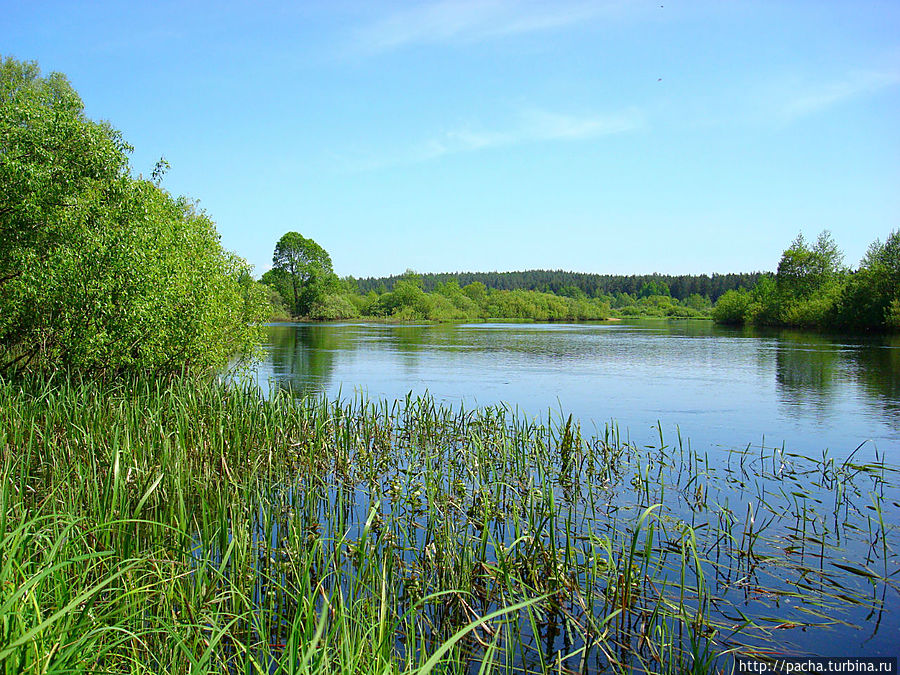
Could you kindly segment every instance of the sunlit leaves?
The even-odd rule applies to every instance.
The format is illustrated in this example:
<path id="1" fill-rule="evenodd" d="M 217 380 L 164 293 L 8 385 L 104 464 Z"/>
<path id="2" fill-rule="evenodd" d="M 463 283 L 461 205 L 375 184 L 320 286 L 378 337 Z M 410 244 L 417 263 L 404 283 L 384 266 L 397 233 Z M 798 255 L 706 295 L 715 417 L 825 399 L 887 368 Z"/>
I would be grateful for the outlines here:
<path id="1" fill-rule="evenodd" d="M 36 65 L 7 59 L 0 62 L 0 370 L 12 366 L 72 367 L 96 370 L 150 369 L 171 371 L 193 366 L 208 367 L 224 363 L 231 355 L 250 348 L 258 338 L 256 325 L 264 317 L 266 302 L 250 277 L 247 264 L 222 250 L 214 224 L 187 200 L 174 198 L 154 183 L 130 176 L 126 153 L 129 148 L 113 128 L 85 118 L 81 100 L 61 74 L 42 77 Z"/>
<path id="2" fill-rule="evenodd" d="M 314 311 L 316 304 L 321 304 L 337 284 L 329 254 L 316 242 L 294 231 L 285 233 L 277 243 L 273 255 L 273 273 L 268 279 L 264 277 L 263 281 L 278 286 L 283 297 L 288 301 L 296 315 L 308 316 Z"/>

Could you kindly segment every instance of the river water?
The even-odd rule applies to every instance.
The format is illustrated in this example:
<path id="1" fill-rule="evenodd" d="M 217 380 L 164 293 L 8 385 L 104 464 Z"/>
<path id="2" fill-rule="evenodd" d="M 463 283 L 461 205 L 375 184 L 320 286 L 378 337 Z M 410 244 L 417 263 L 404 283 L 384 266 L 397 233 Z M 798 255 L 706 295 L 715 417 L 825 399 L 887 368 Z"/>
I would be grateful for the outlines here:
<path id="1" fill-rule="evenodd" d="M 744 329 L 717 326 L 707 321 L 643 321 L 585 324 L 488 323 L 440 325 L 393 325 L 358 323 L 269 325 L 264 358 L 254 373 L 261 387 L 288 386 L 299 392 L 348 397 L 361 392 L 372 398 L 394 399 L 427 392 L 440 402 L 471 407 L 504 403 L 531 417 L 566 416 L 571 413 L 590 432 L 612 422 L 634 443 L 658 443 L 660 430 L 668 442 L 679 432 L 697 448 L 741 448 L 763 444 L 806 454 L 845 457 L 863 443 L 862 454 L 896 457 L 900 449 L 900 338 L 888 336 L 837 336 L 806 332 Z"/>
<path id="2" fill-rule="evenodd" d="M 251 374 L 265 394 L 278 387 L 303 395 L 394 400 L 424 394 L 457 409 L 503 405 L 523 416 L 560 424 L 571 414 L 586 435 L 601 436 L 610 425 L 635 445 L 636 476 L 668 471 L 675 487 L 650 499 L 666 503 L 666 514 L 692 524 L 706 556 L 702 567 L 721 605 L 722 647 L 755 645 L 769 654 L 895 656 L 900 639 L 900 557 L 900 346 L 900 336 L 842 336 L 796 331 L 721 327 L 705 321 L 641 321 L 574 324 L 492 323 L 429 325 L 350 323 L 318 324 L 291 323 L 268 325 L 263 357 Z M 725 629 L 736 611 L 763 627 L 759 635 L 747 630 L 728 638 Z M 609 486 L 617 510 L 635 501 L 634 481 Z M 361 524 L 373 506 L 363 494 L 353 506 Z M 550 640 L 547 657 L 564 647 Z"/>

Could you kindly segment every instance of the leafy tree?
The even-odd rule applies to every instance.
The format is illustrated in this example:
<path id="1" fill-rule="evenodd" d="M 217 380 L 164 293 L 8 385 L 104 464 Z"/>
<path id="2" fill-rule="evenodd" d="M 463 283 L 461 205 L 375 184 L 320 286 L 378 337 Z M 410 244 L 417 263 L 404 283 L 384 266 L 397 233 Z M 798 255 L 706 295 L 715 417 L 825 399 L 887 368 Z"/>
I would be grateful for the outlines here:
<path id="1" fill-rule="evenodd" d="M 894 306 L 900 304 L 900 230 L 894 230 L 883 243 L 879 239 L 872 243 L 861 262 L 859 270 L 849 278 L 840 300 L 839 306 L 835 313 L 835 323 L 849 327 L 870 329 L 885 326 L 893 328 L 896 321 L 897 314 Z"/>
<path id="2" fill-rule="evenodd" d="M 711 303 L 708 297 L 696 293 L 692 293 L 684 299 L 683 304 L 685 306 L 698 311 L 706 310 L 711 307 Z"/>
<path id="3" fill-rule="evenodd" d="M 487 296 L 487 289 L 484 283 L 476 281 L 466 285 L 463 289 L 463 292 L 473 301 L 480 304 L 483 303 Z"/>
<path id="4" fill-rule="evenodd" d="M 784 252 L 778 266 L 774 289 L 760 282 L 747 318 L 752 322 L 760 324 L 821 327 L 829 324 L 844 283 L 845 275 L 843 256 L 828 231 L 823 231 L 812 246 L 808 245 L 802 235 L 798 236 Z"/>
<path id="5" fill-rule="evenodd" d="M 806 298 L 820 290 L 825 284 L 833 280 L 843 272 L 843 255 L 833 240 L 827 229 L 820 234 L 814 246 L 808 247 L 801 233 L 783 254 L 777 270 L 776 281 L 780 292 L 800 298 Z"/>
<path id="6" fill-rule="evenodd" d="M 900 298 L 898 298 L 893 300 L 886 310 L 885 317 L 885 325 L 889 330 L 896 331 L 900 331 Z"/>
<path id="7" fill-rule="evenodd" d="M 746 309 L 744 317 L 747 323 L 766 325 L 777 325 L 781 319 L 781 299 L 779 295 L 775 279 L 767 276 L 761 278 L 754 288 L 749 293 L 749 304 Z"/>
<path id="8" fill-rule="evenodd" d="M 310 319 L 321 320 L 334 320 L 354 318 L 359 317 L 359 312 L 355 306 L 347 296 L 338 294 L 328 294 L 312 306 L 309 315 Z"/>
<path id="9" fill-rule="evenodd" d="M 283 270 L 277 269 L 270 269 L 261 276 L 260 281 L 262 284 L 271 289 L 271 293 L 279 299 L 281 304 L 289 316 L 294 310 L 295 304 L 293 286 L 289 274 Z"/>
<path id="10" fill-rule="evenodd" d="M 398 281 L 402 281 L 411 284 L 424 291 L 425 290 L 423 275 L 410 268 L 408 268 L 400 278 Z"/>
<path id="11" fill-rule="evenodd" d="M 270 320 L 290 320 L 290 311 L 286 305 L 282 295 L 274 285 L 268 285 L 260 281 L 259 284 L 268 302 L 271 307 Z"/>
<path id="12" fill-rule="evenodd" d="M 670 296 L 670 290 L 667 284 L 663 281 L 653 279 L 653 280 L 643 283 L 637 296 L 641 298 L 646 298 L 654 296 Z"/>
<path id="13" fill-rule="evenodd" d="M 729 290 L 720 297 L 713 308 L 713 318 L 717 323 L 730 324 L 743 324 L 745 321 L 745 316 L 751 301 L 750 293 L 744 289 L 738 290 Z"/>
<path id="14" fill-rule="evenodd" d="M 413 314 L 407 318 L 425 317 L 428 310 L 428 299 L 426 293 L 422 290 L 420 278 L 416 275 L 408 275 L 396 282 L 392 291 L 384 294 L 380 297 L 379 304 L 382 313 L 387 316 L 402 314 L 406 309 L 406 314 Z"/>
<path id="15" fill-rule="evenodd" d="M 579 300 L 586 299 L 587 295 L 582 289 L 577 286 L 571 285 L 567 285 L 560 288 L 555 292 L 559 295 Z"/>
<path id="16" fill-rule="evenodd" d="M 453 308 L 452 312 L 455 318 L 464 319 L 468 319 L 477 318 L 480 313 L 477 303 L 464 292 L 460 287 L 457 281 L 454 279 L 445 283 L 436 285 L 435 293 L 447 298 Z"/>
<path id="17" fill-rule="evenodd" d="M 276 245 L 273 257 L 273 270 L 283 281 L 288 289 L 287 293 L 281 293 L 290 303 L 296 315 L 307 316 L 311 314 L 315 305 L 323 302 L 328 294 L 337 288 L 337 278 L 334 273 L 330 256 L 318 243 L 293 231 L 283 235 Z"/>
<path id="18" fill-rule="evenodd" d="M 714 318 L 721 323 L 753 323 L 767 325 L 850 328 L 895 330 L 900 328 L 900 230 L 894 230 L 884 242 L 877 240 L 872 244 L 855 272 L 848 272 L 843 265 L 843 256 L 827 231 L 821 234 L 814 245 L 808 245 L 801 235 L 797 237 L 783 254 L 775 278 L 762 276 L 750 293 L 728 291 L 719 299 L 713 311 Z"/>
<path id="19" fill-rule="evenodd" d="M 861 263 L 861 271 L 865 271 L 871 278 L 872 295 L 876 298 L 876 302 L 885 310 L 892 301 L 900 299 L 900 230 L 894 230 L 883 243 L 878 239 L 871 245 Z"/>
<path id="20" fill-rule="evenodd" d="M 111 126 L 86 119 L 80 98 L 61 74 L 42 76 L 36 64 L 4 59 L 0 63 L 0 371 L 15 365 L 108 370 L 149 369 L 155 371 L 217 366 L 258 341 L 258 324 L 267 306 L 244 261 L 222 250 L 213 222 L 187 200 L 173 198 L 154 183 L 130 177 L 126 152 L 129 148 Z"/>

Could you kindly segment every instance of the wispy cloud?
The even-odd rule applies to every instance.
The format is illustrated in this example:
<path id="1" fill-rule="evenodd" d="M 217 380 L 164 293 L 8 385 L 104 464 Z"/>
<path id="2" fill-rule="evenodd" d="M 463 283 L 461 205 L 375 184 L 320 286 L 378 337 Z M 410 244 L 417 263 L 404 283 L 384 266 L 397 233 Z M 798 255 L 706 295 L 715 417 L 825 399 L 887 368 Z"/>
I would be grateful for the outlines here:
<path id="1" fill-rule="evenodd" d="M 529 109 L 521 112 L 502 128 L 488 128 L 472 125 L 454 128 L 406 148 L 387 152 L 365 161 L 352 161 L 348 164 L 352 170 L 369 170 L 391 166 L 424 162 L 455 154 L 468 153 L 541 142 L 566 142 L 585 141 L 636 130 L 646 125 L 643 113 L 635 108 L 609 114 L 589 115 L 570 115 L 535 109 Z"/>
<path id="2" fill-rule="evenodd" d="M 356 49 L 367 52 L 382 52 L 413 45 L 476 41 L 502 36 L 555 29 L 592 19 L 623 6 L 621 0 L 601 0 L 574 2 L 570 0 L 558 0 L 554 2 L 516 2 L 512 0 L 440 0 L 400 11 L 375 21 L 359 29 L 354 37 Z"/>
<path id="3" fill-rule="evenodd" d="M 859 71 L 851 73 L 841 78 L 819 83 L 796 91 L 788 97 L 782 105 L 779 112 L 783 120 L 790 121 L 813 114 L 850 100 L 872 94 L 887 88 L 900 85 L 900 70 L 883 70 L 881 71 Z"/>
<path id="4" fill-rule="evenodd" d="M 643 116 L 636 110 L 604 115 L 577 116 L 538 110 L 528 110 L 521 113 L 516 121 L 503 130 L 489 130 L 466 128 L 451 130 L 429 141 L 422 146 L 418 155 L 425 160 L 443 155 L 537 142 L 586 140 L 635 130 L 644 124 Z"/>

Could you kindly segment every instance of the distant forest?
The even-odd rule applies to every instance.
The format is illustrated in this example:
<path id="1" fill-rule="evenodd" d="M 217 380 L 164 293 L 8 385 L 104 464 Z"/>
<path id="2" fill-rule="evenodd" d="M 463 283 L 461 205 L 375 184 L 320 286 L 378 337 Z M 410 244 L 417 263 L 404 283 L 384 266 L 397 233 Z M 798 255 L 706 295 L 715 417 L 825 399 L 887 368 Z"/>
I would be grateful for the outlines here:
<path id="1" fill-rule="evenodd" d="M 704 295 L 714 302 L 727 291 L 754 287 L 762 277 L 772 275 L 765 272 L 703 275 L 614 275 L 545 270 L 529 270 L 514 272 L 492 272 L 426 273 L 421 275 L 425 292 L 433 292 L 438 285 L 455 280 L 462 287 L 474 282 L 480 282 L 490 289 L 505 290 L 530 290 L 566 296 L 578 295 L 578 290 L 589 298 L 624 293 L 636 297 L 648 286 L 658 287 L 662 282 L 668 287 L 671 297 L 682 301 L 692 294 Z M 395 275 L 387 277 L 355 279 L 360 293 L 390 291 L 404 275 Z"/>

